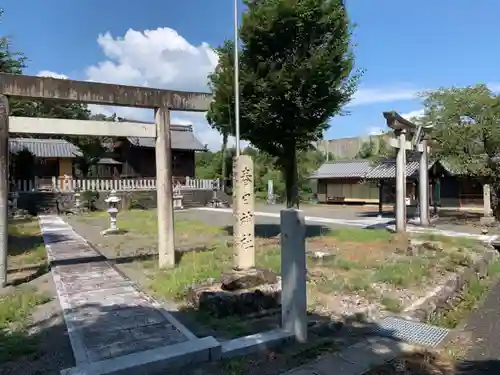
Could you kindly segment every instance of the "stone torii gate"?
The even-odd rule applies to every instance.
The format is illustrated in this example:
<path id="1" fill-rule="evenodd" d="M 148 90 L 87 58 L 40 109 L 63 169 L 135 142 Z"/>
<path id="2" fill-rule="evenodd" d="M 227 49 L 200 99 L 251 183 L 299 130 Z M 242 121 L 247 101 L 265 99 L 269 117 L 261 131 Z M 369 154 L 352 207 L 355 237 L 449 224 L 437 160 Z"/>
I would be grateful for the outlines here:
<path id="1" fill-rule="evenodd" d="M 0 73 L 0 285 L 5 287 L 7 280 L 8 203 L 9 152 L 8 143 L 9 132 L 20 133 L 43 134 L 134 137 L 151 137 L 156 139 L 156 166 L 158 221 L 158 241 L 159 263 L 160 268 L 174 267 L 175 262 L 171 157 L 170 110 L 181 111 L 206 112 L 213 97 L 207 93 L 174 91 L 148 88 L 50 78 L 8 74 Z M 154 109 L 156 126 L 127 122 L 118 123 L 102 121 L 40 119 L 35 118 L 24 121 L 17 121 L 13 118 L 9 128 L 9 97 L 39 99 L 50 99 L 70 102 Z"/>
<path id="2" fill-rule="evenodd" d="M 394 111 L 383 112 L 388 127 L 394 130 L 395 138 L 390 138 L 390 146 L 397 149 L 396 166 L 396 232 L 404 232 L 406 229 L 406 222 L 407 218 L 406 211 L 406 150 L 415 151 L 420 152 L 419 169 L 419 213 L 421 226 L 429 226 L 429 199 L 428 160 L 428 154 L 429 150 L 425 132 L 431 130 L 432 126 L 425 127 L 417 125 L 407 120 Z M 411 137 L 411 141 L 406 140 L 407 133 Z"/>

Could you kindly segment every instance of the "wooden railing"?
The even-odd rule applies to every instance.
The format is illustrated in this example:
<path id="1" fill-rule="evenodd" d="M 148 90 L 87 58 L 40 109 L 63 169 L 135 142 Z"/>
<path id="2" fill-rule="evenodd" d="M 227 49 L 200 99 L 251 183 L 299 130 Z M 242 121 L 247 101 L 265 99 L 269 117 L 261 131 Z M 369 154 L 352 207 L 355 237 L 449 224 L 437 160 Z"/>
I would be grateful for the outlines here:
<path id="1" fill-rule="evenodd" d="M 33 180 L 17 180 L 11 190 L 22 192 L 53 191 L 65 192 L 84 191 L 88 190 L 97 191 L 109 191 L 113 190 L 120 191 L 141 191 L 156 190 L 156 178 L 140 178 L 118 179 L 79 179 L 68 177 L 53 177 L 50 179 L 36 178 Z M 188 177 L 179 178 L 177 177 L 173 179 L 173 187 L 180 189 L 205 190 L 220 189 L 220 180 L 196 179 Z"/>

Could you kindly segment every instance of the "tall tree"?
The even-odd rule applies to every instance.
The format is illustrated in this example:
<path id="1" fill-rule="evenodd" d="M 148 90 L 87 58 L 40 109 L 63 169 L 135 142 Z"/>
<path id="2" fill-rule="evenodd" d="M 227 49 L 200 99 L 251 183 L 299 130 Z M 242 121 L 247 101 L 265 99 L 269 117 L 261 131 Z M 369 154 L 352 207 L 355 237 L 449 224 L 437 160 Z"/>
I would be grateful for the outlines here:
<path id="1" fill-rule="evenodd" d="M 363 159 L 367 159 L 372 161 L 375 163 L 379 162 L 383 159 L 390 157 L 394 155 L 393 149 L 389 146 L 385 138 L 385 135 L 380 135 L 376 136 L 370 136 L 369 140 L 363 143 L 360 148 L 355 158 Z"/>
<path id="2" fill-rule="evenodd" d="M 297 152 L 309 150 L 311 142 L 321 139 L 331 117 L 340 114 L 343 106 L 349 101 L 354 92 L 359 74 L 352 75 L 354 63 L 351 41 L 351 29 L 344 2 L 340 0 L 246 0 L 247 11 L 243 18 L 240 34 L 242 45 L 240 56 L 241 117 L 240 122 L 241 138 L 249 141 L 252 145 L 276 158 L 285 178 L 287 207 L 298 206 L 299 201 L 297 171 Z M 215 96 L 207 118 L 217 125 L 234 123 L 233 116 L 229 110 L 234 103 L 232 53 L 235 46 L 227 41 L 219 50 L 219 64 L 214 74 L 208 78 Z M 234 135 L 234 129 L 229 129 L 230 133 Z"/>
<path id="3" fill-rule="evenodd" d="M 493 202 L 498 217 L 499 210 L 498 199 L 500 195 L 500 167 L 499 163 L 500 137 L 500 96 L 494 93 L 485 85 L 479 85 L 461 88 L 445 88 L 424 93 L 424 115 L 418 119 L 422 125 L 434 125 L 433 136 L 433 153 L 438 157 L 446 158 L 460 172 L 470 176 L 476 176 L 485 178 L 486 182 L 493 185 Z"/>

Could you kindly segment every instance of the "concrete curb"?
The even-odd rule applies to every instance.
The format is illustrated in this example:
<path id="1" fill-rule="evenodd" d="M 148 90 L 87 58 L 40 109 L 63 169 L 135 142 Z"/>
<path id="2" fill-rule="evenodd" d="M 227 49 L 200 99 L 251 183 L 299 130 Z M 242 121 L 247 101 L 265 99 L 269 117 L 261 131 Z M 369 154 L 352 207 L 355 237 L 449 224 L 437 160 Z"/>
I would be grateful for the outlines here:
<path id="1" fill-rule="evenodd" d="M 447 281 L 436 288 L 430 295 L 425 297 L 407 309 L 401 314 L 403 318 L 424 322 L 433 314 L 448 307 L 451 300 L 461 293 L 464 288 L 472 279 L 478 276 L 483 277 L 487 275 L 488 267 L 494 260 L 498 258 L 498 252 L 490 245 L 486 245 L 487 249 L 483 255 L 475 261 L 473 265 L 464 269 L 450 277 Z"/>
<path id="2" fill-rule="evenodd" d="M 284 375 L 305 375 L 326 374 L 361 375 L 392 360 L 400 355 L 412 353 L 419 350 L 419 347 L 402 342 L 386 338 L 374 337 L 353 345 L 338 353 L 318 359 L 313 362 L 297 368 L 285 373 Z"/>

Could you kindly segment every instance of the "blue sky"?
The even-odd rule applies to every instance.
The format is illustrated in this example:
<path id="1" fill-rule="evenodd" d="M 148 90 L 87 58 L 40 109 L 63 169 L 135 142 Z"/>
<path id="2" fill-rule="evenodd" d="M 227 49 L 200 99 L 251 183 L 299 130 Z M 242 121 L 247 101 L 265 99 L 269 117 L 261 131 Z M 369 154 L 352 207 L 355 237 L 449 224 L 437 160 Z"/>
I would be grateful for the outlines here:
<path id="1" fill-rule="evenodd" d="M 215 57 L 211 49 L 233 35 L 232 0 L 185 0 L 99 1 L 26 0 L 6 2 L 4 19 L 0 25 L 0 35 L 12 34 L 15 49 L 23 52 L 30 58 L 27 74 L 59 75 L 71 78 L 192 90 L 206 90 L 206 74 L 214 67 Z M 403 114 L 422 109 L 416 93 L 443 86 L 462 86 L 484 82 L 500 89 L 497 66 L 500 54 L 498 15 L 500 11 L 500 2 L 463 0 L 447 1 L 347 0 L 348 8 L 352 19 L 357 25 L 354 36 L 357 66 L 366 70 L 356 95 L 349 108 L 350 116 L 334 118 L 325 138 L 365 135 L 385 127 L 381 111 L 394 109 Z M 209 129 L 201 114 L 184 114 L 174 114 L 174 120 L 180 123 L 192 123 L 202 141 L 215 148 L 219 141 L 219 136 Z M 120 108 L 120 114 L 141 119 L 151 119 L 151 112 Z M 109 112 L 112 108 L 92 108 L 96 111 Z"/>

